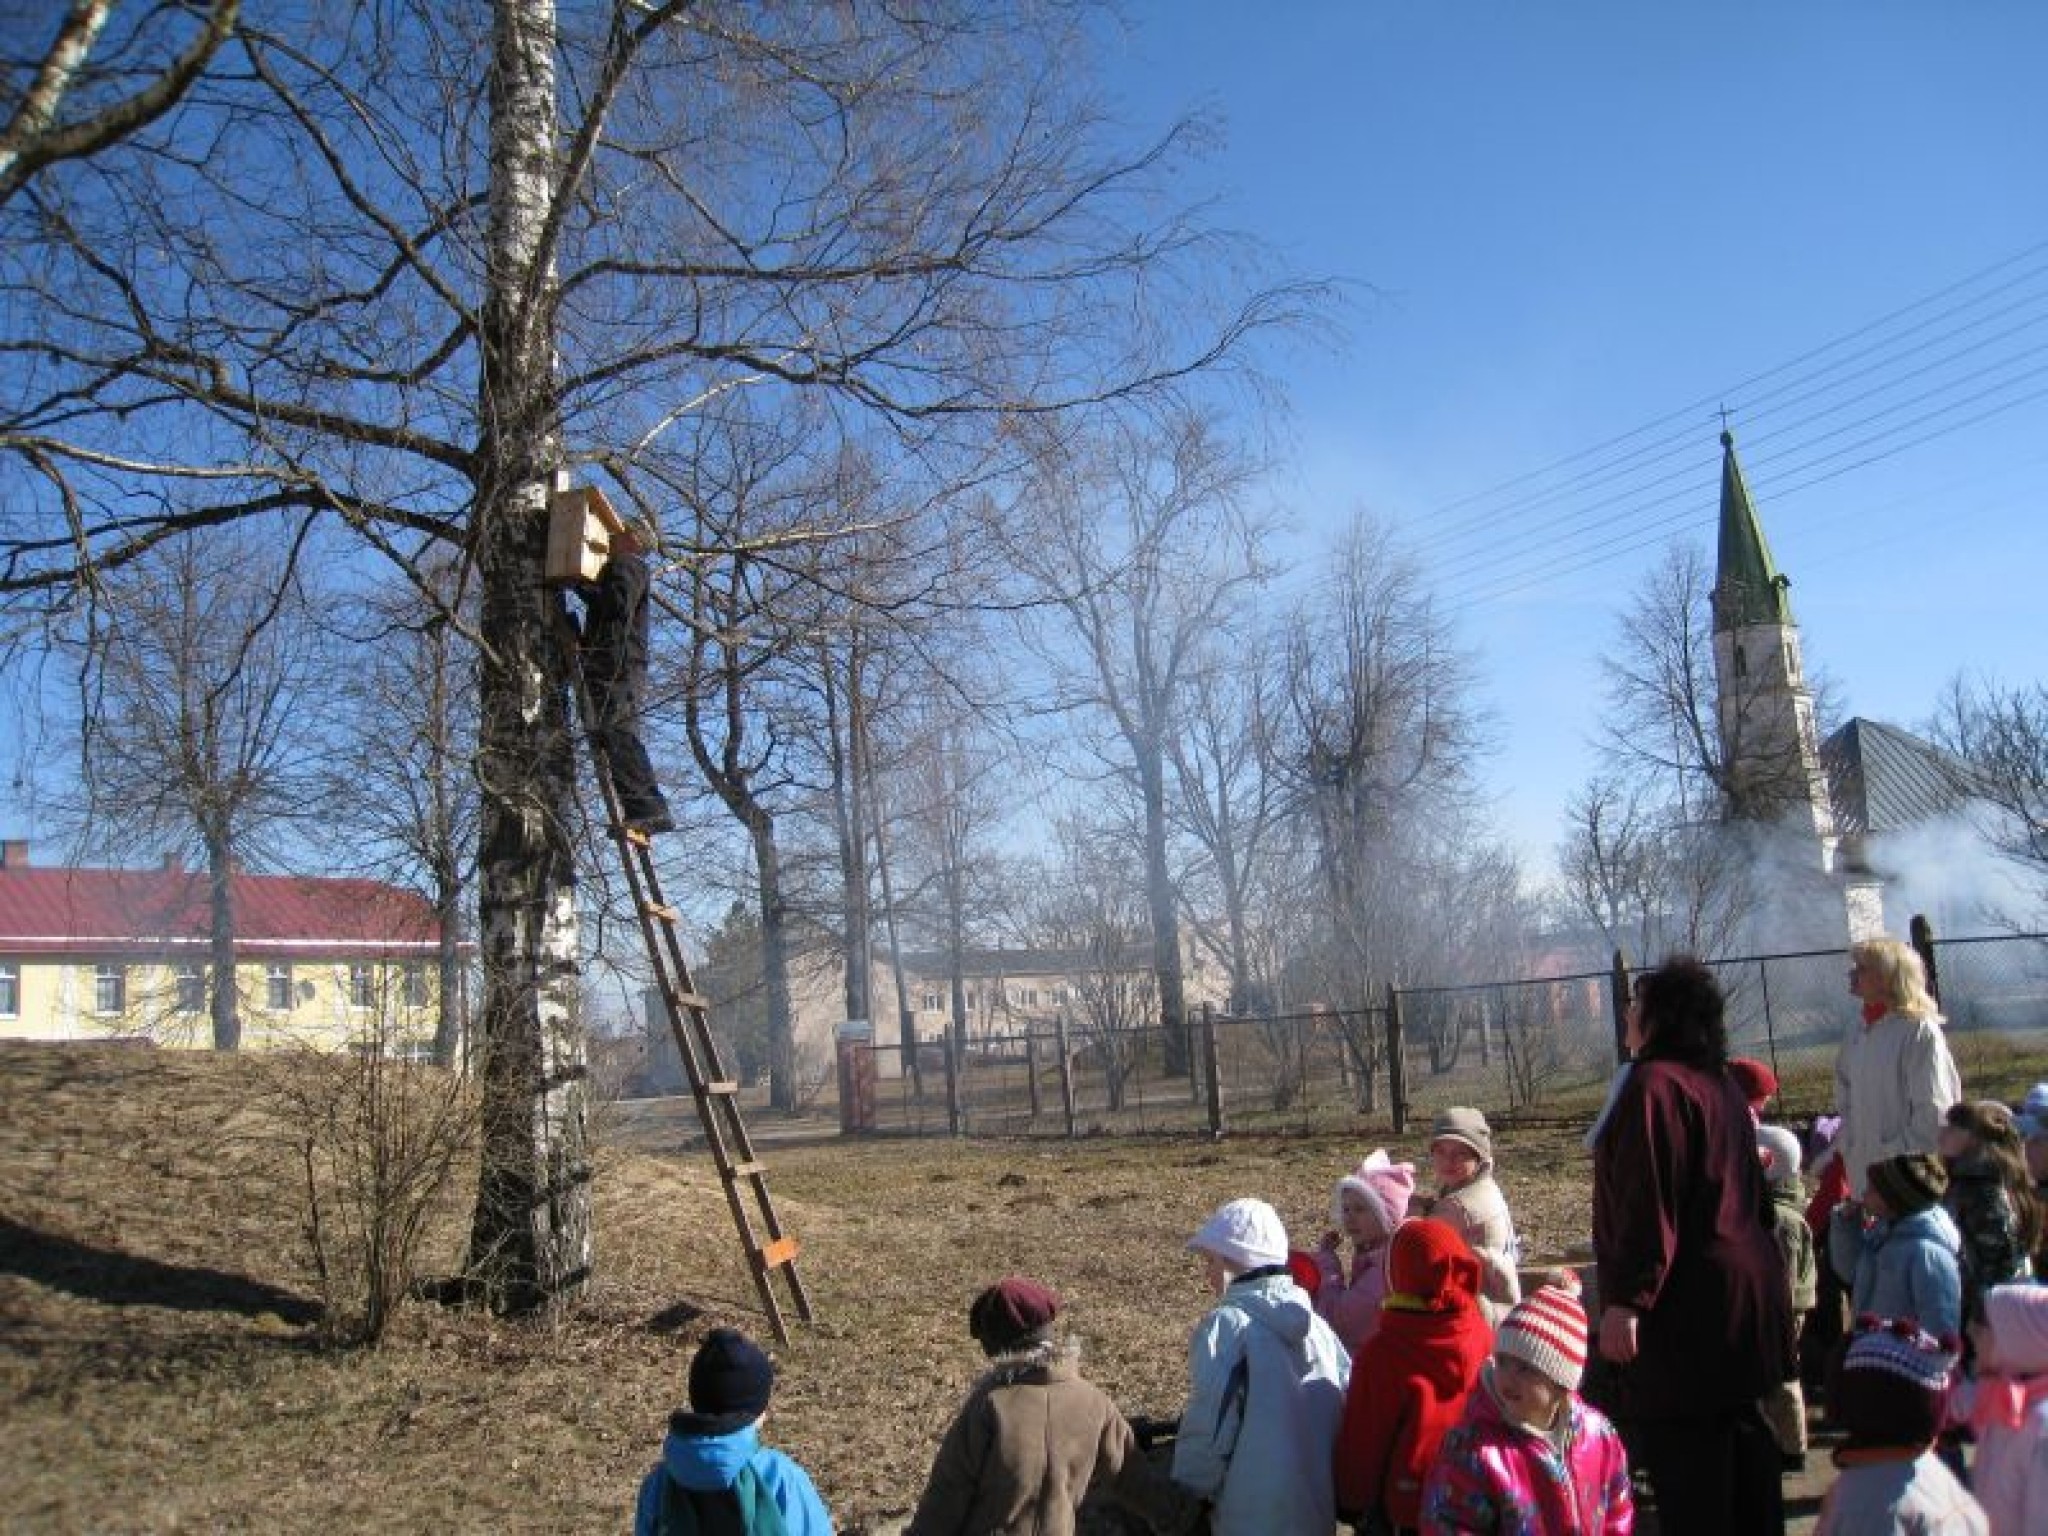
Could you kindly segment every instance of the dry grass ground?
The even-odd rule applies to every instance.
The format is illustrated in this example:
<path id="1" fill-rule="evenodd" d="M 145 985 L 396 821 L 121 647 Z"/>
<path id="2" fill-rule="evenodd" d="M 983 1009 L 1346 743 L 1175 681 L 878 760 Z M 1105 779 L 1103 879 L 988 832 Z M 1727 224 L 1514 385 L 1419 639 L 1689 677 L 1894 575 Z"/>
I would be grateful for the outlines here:
<path id="1" fill-rule="evenodd" d="M 424 1303 L 405 1307 L 383 1349 L 340 1353 L 315 1343 L 313 1287 L 288 1165 L 273 1141 L 274 1063 L 118 1047 L 0 1047 L 0 1385 L 7 1449 L 0 1502 L 10 1532 L 621 1530 L 699 1336 L 721 1322 L 769 1337 L 714 1175 L 675 1106 L 625 1105 L 604 1112 L 597 1184 L 597 1277 L 582 1305 L 549 1324 L 509 1324 Z M 1100 1140 L 1071 1143 L 788 1140 L 761 1126 L 779 1212 L 805 1246 L 801 1266 L 819 1321 L 776 1354 L 781 1375 L 768 1432 L 810 1468 L 845 1532 L 872 1531 L 911 1507 L 939 1435 L 979 1363 L 963 1322 L 973 1292 L 1011 1269 L 1035 1273 L 1062 1291 L 1090 1373 L 1131 1413 L 1175 1414 L 1184 1391 L 1184 1338 L 1209 1301 L 1183 1240 L 1219 1200 L 1246 1193 L 1272 1199 L 1301 1241 L 1322 1229 L 1331 1182 L 1369 1147 L 1363 1139 Z M 1573 1132 L 1503 1132 L 1500 1172 L 1530 1251 L 1551 1256 L 1586 1239 L 1589 1169 Z M 447 1273 L 461 1253 L 469 1191 L 456 1188 L 427 1239 L 426 1272 Z M 1419 1158 L 1420 1135 L 1391 1150 Z"/>

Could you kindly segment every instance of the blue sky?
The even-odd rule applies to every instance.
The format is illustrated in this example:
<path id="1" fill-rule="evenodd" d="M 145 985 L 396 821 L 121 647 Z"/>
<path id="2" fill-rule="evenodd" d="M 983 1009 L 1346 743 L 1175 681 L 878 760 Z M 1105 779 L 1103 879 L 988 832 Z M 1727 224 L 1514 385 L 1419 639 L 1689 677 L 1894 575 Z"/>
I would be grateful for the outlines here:
<path id="1" fill-rule="evenodd" d="M 1723 403 L 1815 667 L 1834 678 L 1846 711 L 1914 726 L 1958 669 L 2027 682 L 2042 676 L 2042 579 L 2048 543 L 2048 6 L 2011 0 L 1948 4 L 1823 0 L 1688 7 L 1610 3 L 1221 3 L 1152 0 L 1102 52 L 1116 110 L 1139 128 L 1196 107 L 1222 118 L 1223 141 L 1187 190 L 1216 196 L 1220 220 L 1260 235 L 1290 270 L 1358 284 L 1342 351 L 1299 350 L 1278 361 L 1295 410 L 1273 498 L 1312 533 L 1365 507 L 1403 532 L 1478 655 L 1501 744 L 1490 770 L 1504 830 L 1546 867 L 1567 798 L 1589 773 L 1600 695 L 1595 661 L 1629 595 L 1678 533 L 1711 547 Z"/>

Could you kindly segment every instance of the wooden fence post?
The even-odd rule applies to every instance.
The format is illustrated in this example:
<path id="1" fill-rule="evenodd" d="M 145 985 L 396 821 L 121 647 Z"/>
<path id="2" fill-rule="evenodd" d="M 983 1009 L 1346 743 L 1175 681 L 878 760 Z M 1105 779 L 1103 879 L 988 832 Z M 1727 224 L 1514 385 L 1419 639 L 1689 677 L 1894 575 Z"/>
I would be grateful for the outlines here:
<path id="1" fill-rule="evenodd" d="M 1201 1009 L 1201 1040 L 1205 1079 L 1208 1097 L 1208 1120 L 1210 1133 L 1213 1138 L 1220 1138 L 1224 1133 L 1222 1091 L 1213 1008 L 1206 1000 Z"/>
<path id="2" fill-rule="evenodd" d="M 1072 1057 L 1066 1012 L 1063 1007 L 1056 1016 L 1056 1043 L 1058 1054 L 1061 1097 L 1067 1136 L 1072 1139 L 1077 1135 L 1075 1095 L 1072 1068 Z"/>
<path id="3" fill-rule="evenodd" d="M 1629 970 L 1624 952 L 1618 946 L 1613 953 L 1610 977 L 1610 988 L 1615 1052 L 1617 1064 L 1625 1063 L 1631 1058 L 1626 1043 L 1626 1013 L 1631 997 Z"/>
<path id="4" fill-rule="evenodd" d="M 1912 946 L 1919 954 L 1925 970 L 1928 992 L 1935 1003 L 1940 1004 L 1941 994 L 1934 933 L 1930 922 L 1924 914 L 1915 914 L 1909 922 L 1909 935 Z"/>
<path id="5" fill-rule="evenodd" d="M 1400 995 L 1393 983 L 1387 985 L 1386 1022 L 1389 1095 L 1394 1134 L 1405 1134 L 1408 1104 L 1406 1090 L 1402 1015 Z"/>
<path id="6" fill-rule="evenodd" d="M 963 1128 L 961 1072 L 964 1066 L 955 1031 L 949 1028 L 942 1036 L 944 1053 L 948 1130 L 950 1136 L 960 1137 Z"/>

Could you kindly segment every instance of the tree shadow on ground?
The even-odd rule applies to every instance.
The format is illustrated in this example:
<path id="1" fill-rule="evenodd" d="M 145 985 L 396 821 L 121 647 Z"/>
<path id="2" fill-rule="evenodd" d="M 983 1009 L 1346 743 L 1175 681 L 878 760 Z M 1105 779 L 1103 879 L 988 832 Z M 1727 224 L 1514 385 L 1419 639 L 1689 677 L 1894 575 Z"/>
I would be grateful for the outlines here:
<path id="1" fill-rule="evenodd" d="M 659 1334 L 667 1334 L 679 1332 L 704 1314 L 704 1308 L 689 1301 L 679 1301 L 649 1317 L 644 1325 L 648 1332 Z"/>
<path id="2" fill-rule="evenodd" d="M 68 1237 L 44 1232 L 0 1215 L 0 1274 L 11 1274 L 77 1297 L 115 1306 L 148 1305 L 183 1311 L 229 1312 L 252 1317 L 270 1314 L 293 1326 L 317 1323 L 324 1311 L 318 1303 L 245 1275 L 203 1266 L 179 1265 L 90 1245 Z"/>

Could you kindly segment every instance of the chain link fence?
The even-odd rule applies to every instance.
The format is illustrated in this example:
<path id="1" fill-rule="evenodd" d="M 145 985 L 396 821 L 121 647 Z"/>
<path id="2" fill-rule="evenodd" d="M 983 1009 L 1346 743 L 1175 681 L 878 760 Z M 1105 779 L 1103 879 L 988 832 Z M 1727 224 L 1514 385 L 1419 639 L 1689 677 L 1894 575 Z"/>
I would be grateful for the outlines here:
<path id="1" fill-rule="evenodd" d="M 856 1042 L 842 1053 L 841 1078 L 861 1080 L 860 1114 L 842 1121 L 851 1130 L 931 1136 L 1038 1136 L 1409 1131 L 1452 1104 L 1477 1105 L 1492 1119 L 1521 1124 L 1585 1124 L 1597 1113 L 1615 1068 L 1627 974 L 1605 970 L 1562 977 L 1392 992 L 1380 1005 L 1249 1018 L 1203 1013 L 1178 1032 L 1154 1026 L 1096 1039 L 1060 1028 L 971 1041 L 956 1058 L 950 1043 L 927 1042 L 909 1059 L 900 1047 Z M 1731 1053 L 1762 1059 L 1781 1079 L 1779 1114 L 1799 1120 L 1832 1107 L 1834 1054 L 1857 1009 L 1847 990 L 1847 947 L 1710 961 L 1728 996 Z M 2048 1078 L 2048 933 L 1938 941 L 1930 947 L 1952 1049 L 1971 1095 L 2017 1099 L 2031 1081 Z"/>

